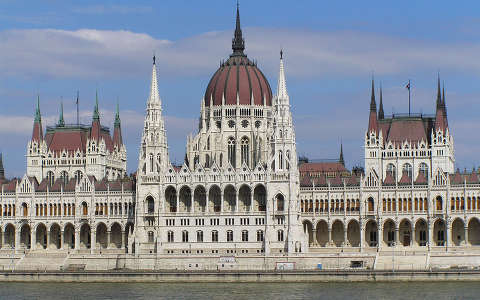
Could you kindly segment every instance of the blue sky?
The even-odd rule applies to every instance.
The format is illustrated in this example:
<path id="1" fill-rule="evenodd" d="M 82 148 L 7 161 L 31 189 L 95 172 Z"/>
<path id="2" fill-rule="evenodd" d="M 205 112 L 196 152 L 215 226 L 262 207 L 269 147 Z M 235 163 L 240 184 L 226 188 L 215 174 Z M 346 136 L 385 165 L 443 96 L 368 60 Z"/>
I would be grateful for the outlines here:
<path id="1" fill-rule="evenodd" d="M 286 62 L 287 84 L 293 108 L 299 153 L 312 158 L 337 158 L 340 140 L 344 142 L 345 158 L 349 167 L 363 164 L 363 135 L 367 125 L 371 77 L 374 73 L 377 85 L 382 82 L 386 114 L 408 111 L 408 94 L 404 87 L 408 79 L 412 80 L 412 107 L 415 112 L 434 113 L 437 72 L 445 82 L 450 127 L 455 139 L 456 165 L 462 169 L 480 165 L 480 142 L 477 137 L 480 127 L 478 120 L 480 88 L 480 4 L 475 1 L 300 1 L 261 1 L 243 0 L 239 2 L 248 57 L 256 59 L 275 90 L 277 77 L 279 49 L 284 47 Z M 186 135 L 195 130 L 201 100 L 208 82 L 221 60 L 230 54 L 236 1 L 25 1 L 0 0 L 0 149 L 4 154 L 4 162 L 8 176 L 21 176 L 25 170 L 25 148 L 31 132 L 36 94 L 40 93 L 42 114 L 46 123 L 51 125 L 57 120 L 60 100 L 64 100 L 66 121 L 74 122 L 74 94 L 80 90 L 81 121 L 90 123 L 96 88 L 99 92 L 102 123 L 112 127 L 115 102 L 120 102 L 124 140 L 127 146 L 129 172 L 136 169 L 139 142 L 150 78 L 152 52 L 157 54 L 160 95 L 164 104 L 171 159 L 179 163 L 184 156 Z"/>

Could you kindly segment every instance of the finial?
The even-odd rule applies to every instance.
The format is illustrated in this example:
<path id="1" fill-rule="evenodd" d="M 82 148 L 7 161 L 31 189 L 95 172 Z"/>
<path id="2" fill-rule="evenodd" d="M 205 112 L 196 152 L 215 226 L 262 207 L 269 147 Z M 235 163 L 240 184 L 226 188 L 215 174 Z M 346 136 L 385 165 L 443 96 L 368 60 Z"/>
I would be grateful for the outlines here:
<path id="1" fill-rule="evenodd" d="M 343 153 L 343 143 L 341 140 L 341 147 L 340 151 L 339 164 L 340 162 L 343 166 L 345 165 Z"/>
<path id="2" fill-rule="evenodd" d="M 154 51 L 153 58 L 153 65 L 156 65 L 156 58 L 155 53 Z"/>
<path id="3" fill-rule="evenodd" d="M 236 25 L 234 34 L 234 38 L 232 40 L 232 46 L 233 54 L 231 55 L 244 55 L 245 44 L 244 40 L 242 36 L 242 32 L 240 24 L 239 4 L 237 0 L 236 22 Z"/>
<path id="4" fill-rule="evenodd" d="M 378 119 L 384 119 L 384 115 L 383 102 L 383 98 L 382 85 L 380 81 L 380 99 L 379 106 Z"/>
<path id="5" fill-rule="evenodd" d="M 280 59 L 283 59 L 283 49 L 281 49 L 280 52 Z"/>
<path id="6" fill-rule="evenodd" d="M 99 107 L 98 102 L 98 90 L 96 90 L 96 101 L 94 109 L 93 119 L 95 120 L 99 120 L 99 110 L 98 105 Z"/>
<path id="7" fill-rule="evenodd" d="M 37 105 L 35 115 L 35 122 L 41 122 L 40 104 L 39 94 L 37 94 Z"/>
<path id="8" fill-rule="evenodd" d="M 375 99 L 374 82 L 374 78 L 372 73 L 371 91 L 371 97 L 370 110 L 372 111 L 376 111 L 376 103 Z"/>
<path id="9" fill-rule="evenodd" d="M 114 124 L 114 127 L 119 127 L 120 125 L 119 107 L 119 99 L 117 96 L 116 112 Z"/>

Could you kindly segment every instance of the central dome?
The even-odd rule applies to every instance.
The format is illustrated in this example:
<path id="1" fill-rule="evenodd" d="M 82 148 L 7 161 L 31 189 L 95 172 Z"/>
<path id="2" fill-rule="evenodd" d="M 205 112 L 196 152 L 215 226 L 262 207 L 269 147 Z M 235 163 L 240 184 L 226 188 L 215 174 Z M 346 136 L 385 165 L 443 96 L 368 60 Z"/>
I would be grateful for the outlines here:
<path id="1" fill-rule="evenodd" d="M 212 77 L 207 87 L 204 98 L 205 106 L 210 106 L 211 102 L 213 106 L 221 106 L 224 98 L 224 105 L 247 105 L 272 106 L 272 92 L 268 81 L 262 72 L 258 69 L 257 65 L 247 58 L 244 52 L 245 47 L 240 26 L 240 20 L 238 6 L 237 13 L 235 35 L 232 41 L 232 46 L 233 52 L 228 60 L 222 63 L 219 68 Z"/>

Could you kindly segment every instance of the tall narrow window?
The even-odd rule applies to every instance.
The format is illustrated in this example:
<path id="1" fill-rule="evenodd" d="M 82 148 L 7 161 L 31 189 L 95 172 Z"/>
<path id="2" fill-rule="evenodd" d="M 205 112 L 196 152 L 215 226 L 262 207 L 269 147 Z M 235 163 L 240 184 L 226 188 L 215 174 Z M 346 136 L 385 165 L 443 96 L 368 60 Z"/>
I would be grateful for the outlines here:
<path id="1" fill-rule="evenodd" d="M 278 158 L 279 161 L 278 162 L 279 168 L 280 170 L 283 169 L 283 152 L 281 151 L 279 151 Z"/>
<path id="2" fill-rule="evenodd" d="M 83 175 L 81 171 L 80 170 L 76 170 L 78 171 L 75 171 L 75 176 L 74 174 L 76 181 L 76 183 L 79 184 L 81 179 L 83 178 Z"/>
<path id="3" fill-rule="evenodd" d="M 290 167 L 290 162 L 289 164 L 290 158 L 290 151 L 287 150 L 286 153 L 286 169 L 288 170 Z"/>
<path id="4" fill-rule="evenodd" d="M 247 137 L 243 137 L 241 141 L 241 156 L 242 166 L 245 162 L 246 165 L 249 165 L 249 153 L 250 149 L 249 144 L 249 140 Z"/>
<path id="5" fill-rule="evenodd" d="M 52 186 L 54 184 L 55 178 L 54 173 L 52 171 L 48 171 L 47 175 L 47 179 L 50 186 Z"/>
<path id="6" fill-rule="evenodd" d="M 228 159 L 230 163 L 233 167 L 237 167 L 235 165 L 236 147 L 236 143 L 234 138 L 232 137 L 231 136 L 228 140 L 227 145 L 228 143 Z"/>
<path id="7" fill-rule="evenodd" d="M 161 172 L 160 171 L 160 169 L 161 161 L 160 154 L 157 154 L 157 173 Z"/>
<path id="8" fill-rule="evenodd" d="M 421 163 L 419 168 L 419 172 L 422 173 L 425 177 L 426 178 L 428 179 L 428 167 L 426 163 Z"/>
<path id="9" fill-rule="evenodd" d="M 406 173 L 409 178 L 412 178 L 412 166 L 408 163 L 407 163 L 403 165 L 403 173 Z"/>
<path id="10" fill-rule="evenodd" d="M 218 242 L 218 231 L 214 230 L 213 232 L 212 230 L 212 242 Z"/>
<path id="11" fill-rule="evenodd" d="M 396 169 L 394 165 L 394 164 L 391 163 L 387 165 L 387 170 L 386 168 L 387 175 L 390 174 L 395 180 L 396 176 Z"/>
<path id="12" fill-rule="evenodd" d="M 153 154 L 151 154 L 149 155 L 150 161 L 150 172 L 153 172 L 154 168 L 153 170 L 154 166 L 154 158 Z"/>
<path id="13" fill-rule="evenodd" d="M 67 172 L 66 171 L 62 171 L 60 176 L 64 185 L 66 185 L 68 183 L 69 177 Z"/>

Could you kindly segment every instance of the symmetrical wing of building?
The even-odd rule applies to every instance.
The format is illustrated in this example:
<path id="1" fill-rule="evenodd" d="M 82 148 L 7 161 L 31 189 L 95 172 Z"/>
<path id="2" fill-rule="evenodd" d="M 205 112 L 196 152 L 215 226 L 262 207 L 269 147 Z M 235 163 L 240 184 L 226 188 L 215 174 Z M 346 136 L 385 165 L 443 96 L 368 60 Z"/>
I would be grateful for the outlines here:
<path id="1" fill-rule="evenodd" d="M 384 115 L 381 89 L 378 113 L 373 80 L 368 125 L 364 141 L 365 161 L 364 172 L 351 172 L 345 168 L 342 151 L 339 160 L 334 162 L 311 162 L 298 160 L 290 100 L 286 85 L 284 62 L 282 52 L 276 94 L 272 93 L 270 84 L 255 62 L 246 56 L 238 9 L 231 55 L 221 63 L 209 82 L 201 104 L 198 133 L 188 136 L 183 166 L 171 164 L 154 57 L 150 94 L 147 100 L 136 175 L 126 177 L 126 150 L 123 143 L 118 108 L 112 137 L 108 128 L 101 125 L 97 98 L 91 125 L 65 124 L 62 111 L 57 125 L 43 129 L 39 103 L 36 110 L 32 137 L 27 146 L 27 172 L 23 178 L 6 180 L 0 167 L 0 199 L 1 251 L 63 251 L 98 254 L 108 253 L 215 255 L 277 255 L 349 250 L 366 251 L 394 247 L 409 249 L 444 250 L 453 247 L 472 247 L 480 244 L 480 224 L 478 217 L 480 206 L 480 176 L 474 169 L 471 173 L 455 171 L 453 139 L 448 126 L 446 102 L 439 83 L 435 115 Z"/>

